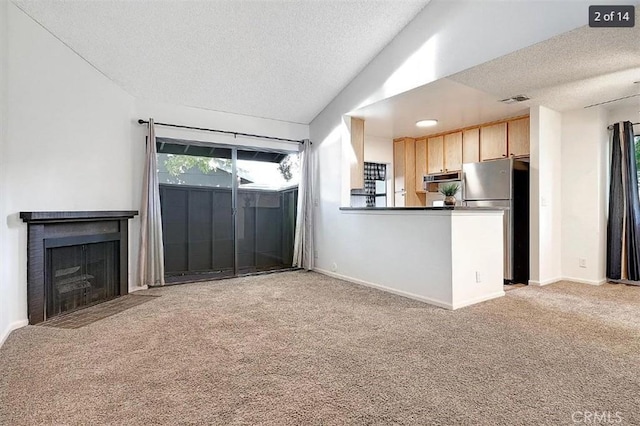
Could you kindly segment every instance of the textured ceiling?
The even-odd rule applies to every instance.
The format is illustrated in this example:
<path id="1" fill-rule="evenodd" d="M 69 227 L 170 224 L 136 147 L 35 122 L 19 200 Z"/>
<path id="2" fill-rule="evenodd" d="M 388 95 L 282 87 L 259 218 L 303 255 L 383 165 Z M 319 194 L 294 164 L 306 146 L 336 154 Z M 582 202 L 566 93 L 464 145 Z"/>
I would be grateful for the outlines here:
<path id="1" fill-rule="evenodd" d="M 14 0 L 15 4 L 108 77 L 138 98 L 308 124 L 426 4 L 429 0 L 290 0 L 140 1 Z"/>
<path id="2" fill-rule="evenodd" d="M 640 79 L 640 8 L 636 8 L 635 28 L 592 28 L 585 26 L 454 75 L 450 79 L 494 95 L 499 99 L 524 94 L 532 99 L 522 105 L 540 104 L 559 111 L 575 109 L 640 93 L 639 84 L 632 84 Z M 625 104 L 640 105 L 640 97 L 634 97 L 606 104 L 610 108 Z"/>
<path id="3" fill-rule="evenodd" d="M 391 137 L 424 135 L 450 130 L 497 119 L 526 113 L 531 105 L 542 105 L 560 111 L 579 109 L 602 103 L 605 108 L 616 108 L 622 106 L 637 106 L 640 113 L 640 82 L 640 61 L 640 24 L 632 28 L 614 29 L 582 27 L 426 85 L 352 112 L 351 115 L 365 118 L 365 133 L 374 136 Z M 434 117 L 440 121 L 436 127 L 425 129 L 416 128 L 415 121 Z M 528 95 L 532 100 L 506 105 L 498 101 L 519 94 Z M 636 23 L 640 22 L 640 8 L 636 9 Z"/>

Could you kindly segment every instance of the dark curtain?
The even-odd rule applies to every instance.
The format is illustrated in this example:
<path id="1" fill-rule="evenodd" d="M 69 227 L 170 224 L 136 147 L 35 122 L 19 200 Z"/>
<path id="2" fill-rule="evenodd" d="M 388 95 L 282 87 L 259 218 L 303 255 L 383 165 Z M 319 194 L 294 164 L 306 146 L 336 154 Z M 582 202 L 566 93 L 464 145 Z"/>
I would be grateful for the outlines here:
<path id="1" fill-rule="evenodd" d="M 638 184 L 633 129 L 631 122 L 616 123 L 613 127 L 611 151 L 611 173 L 609 197 L 609 211 L 607 235 L 607 278 L 614 280 L 640 281 L 640 202 L 638 192 Z"/>

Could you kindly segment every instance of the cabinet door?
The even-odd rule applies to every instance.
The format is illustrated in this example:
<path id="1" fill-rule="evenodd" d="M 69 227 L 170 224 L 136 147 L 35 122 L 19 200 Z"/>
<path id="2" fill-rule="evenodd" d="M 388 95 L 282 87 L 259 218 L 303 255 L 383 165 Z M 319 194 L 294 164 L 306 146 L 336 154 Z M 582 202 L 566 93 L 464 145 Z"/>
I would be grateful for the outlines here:
<path id="1" fill-rule="evenodd" d="M 443 150 L 444 139 L 442 135 L 437 137 L 431 138 L 428 139 L 427 148 L 427 173 L 430 174 L 436 173 L 440 173 L 444 171 L 444 148 Z"/>
<path id="2" fill-rule="evenodd" d="M 482 161 L 494 159 L 498 159 L 507 157 L 507 123 L 501 123 L 493 125 L 480 127 L 480 160 Z"/>
<path id="3" fill-rule="evenodd" d="M 508 130 L 508 142 L 509 156 L 529 156 L 530 145 L 529 140 L 530 130 L 529 117 L 520 119 L 507 122 Z"/>
<path id="4" fill-rule="evenodd" d="M 415 143 L 415 171 L 415 185 L 416 191 L 421 193 L 425 192 L 423 185 L 423 177 L 427 172 L 427 139 L 418 139 Z"/>
<path id="5" fill-rule="evenodd" d="M 479 128 L 474 128 L 472 129 L 464 130 L 463 132 L 462 163 L 472 163 L 480 161 L 480 149 Z"/>
<path id="6" fill-rule="evenodd" d="M 451 171 L 457 171 L 461 170 L 462 158 L 462 132 L 455 132 L 444 136 L 444 171 L 448 172 Z"/>
<path id="7" fill-rule="evenodd" d="M 416 143 L 415 139 L 409 138 L 405 138 L 405 174 L 404 181 L 406 193 L 405 198 L 405 206 L 420 206 L 421 202 L 416 192 L 416 187 L 415 183 L 416 179 L 416 171 L 415 167 L 416 163 L 415 154 Z"/>
<path id="8" fill-rule="evenodd" d="M 403 139 L 395 141 L 393 145 L 394 151 L 394 199 L 396 207 L 405 207 L 405 183 L 404 179 L 405 173 L 405 141 Z"/>
<path id="9" fill-rule="evenodd" d="M 355 155 L 355 162 L 351 163 L 350 182 L 350 189 L 360 189 L 364 188 L 364 120 L 359 118 L 351 117 L 351 143 L 353 151 Z"/>

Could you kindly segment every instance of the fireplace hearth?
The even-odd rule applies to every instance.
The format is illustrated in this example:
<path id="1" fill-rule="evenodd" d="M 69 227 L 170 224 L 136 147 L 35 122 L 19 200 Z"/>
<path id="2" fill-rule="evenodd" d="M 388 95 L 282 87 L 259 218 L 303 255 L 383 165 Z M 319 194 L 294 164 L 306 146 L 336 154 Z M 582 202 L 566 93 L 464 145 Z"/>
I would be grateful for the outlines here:
<path id="1" fill-rule="evenodd" d="M 81 211 L 77 212 L 21 212 L 20 217 L 28 224 L 27 283 L 28 316 L 30 324 L 35 324 L 58 315 L 106 301 L 128 293 L 128 220 L 137 214 L 137 211 Z"/>

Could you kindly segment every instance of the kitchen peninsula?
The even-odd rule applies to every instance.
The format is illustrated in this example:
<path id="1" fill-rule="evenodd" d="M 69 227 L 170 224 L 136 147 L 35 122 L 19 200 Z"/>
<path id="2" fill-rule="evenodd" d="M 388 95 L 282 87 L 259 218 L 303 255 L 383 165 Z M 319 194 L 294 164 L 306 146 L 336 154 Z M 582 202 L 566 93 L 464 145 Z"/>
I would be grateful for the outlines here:
<path id="1" fill-rule="evenodd" d="M 340 209 L 347 226 L 349 239 L 357 243 L 359 249 L 337 254 L 340 260 L 334 263 L 331 271 L 322 271 L 334 276 L 422 301 L 449 309 L 455 309 L 503 296 L 503 210 L 496 208 L 473 208 L 457 206 L 453 207 L 410 207 L 362 208 L 344 207 Z"/>

